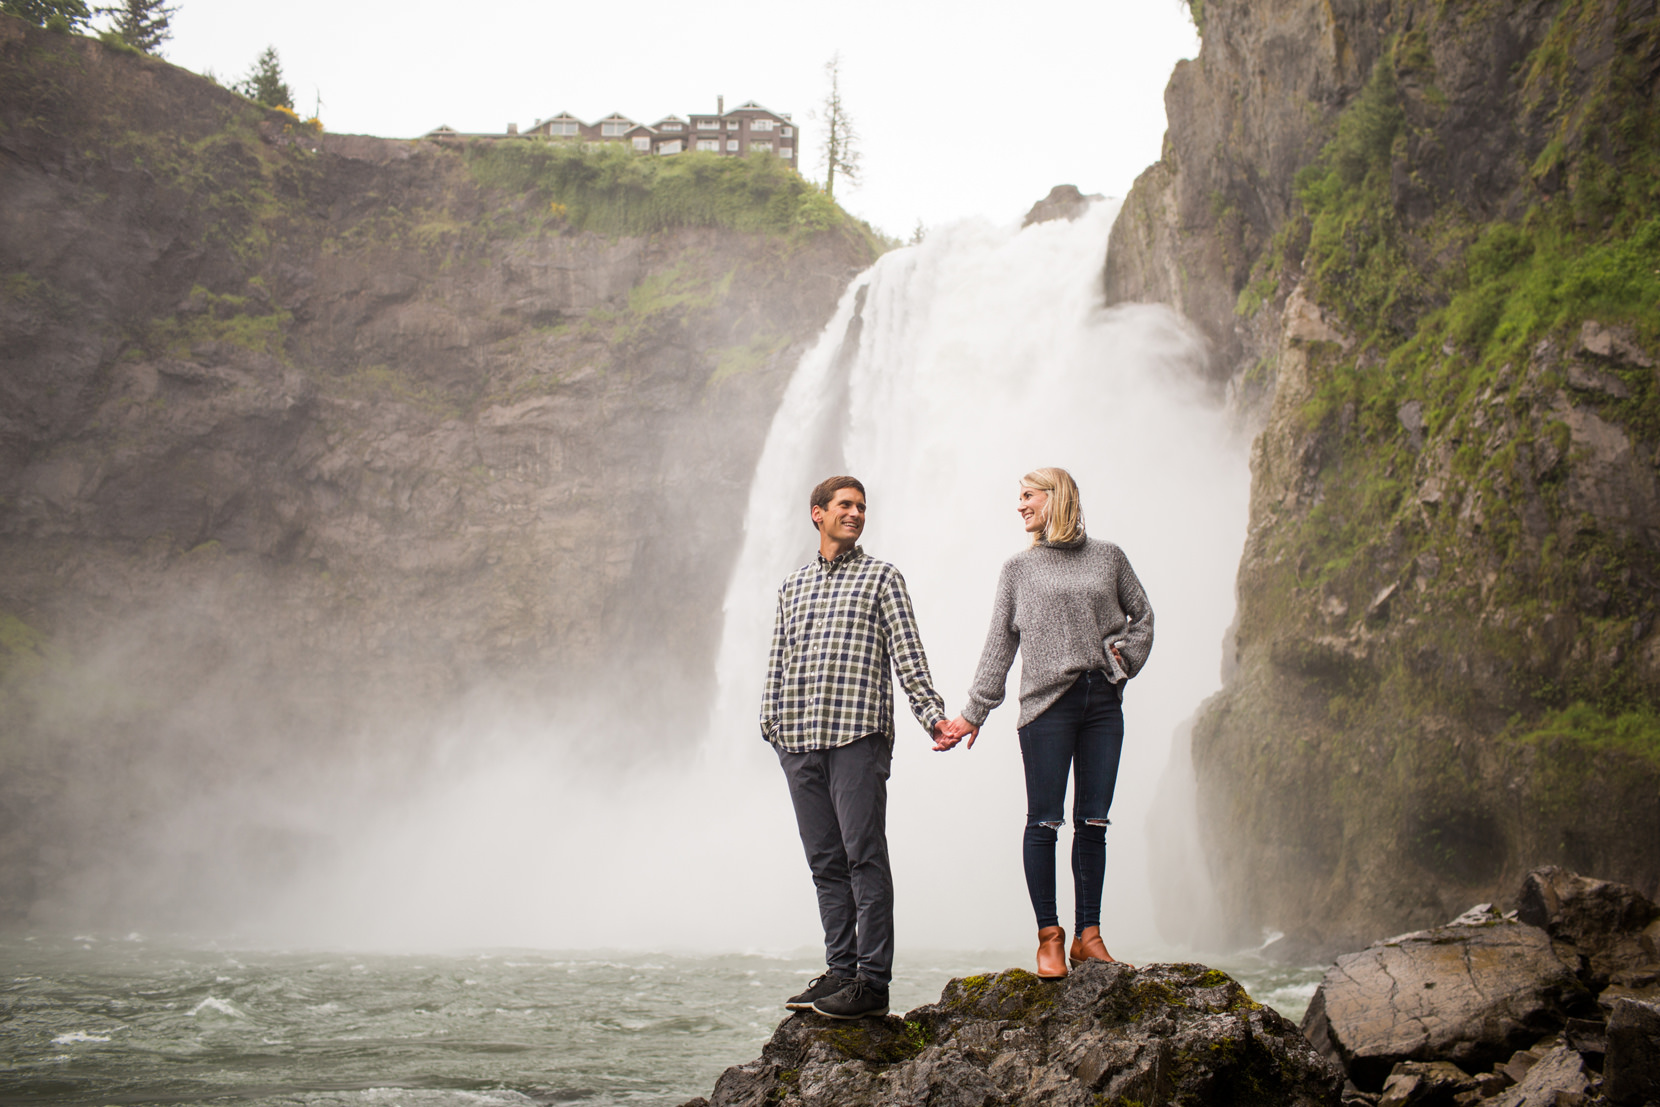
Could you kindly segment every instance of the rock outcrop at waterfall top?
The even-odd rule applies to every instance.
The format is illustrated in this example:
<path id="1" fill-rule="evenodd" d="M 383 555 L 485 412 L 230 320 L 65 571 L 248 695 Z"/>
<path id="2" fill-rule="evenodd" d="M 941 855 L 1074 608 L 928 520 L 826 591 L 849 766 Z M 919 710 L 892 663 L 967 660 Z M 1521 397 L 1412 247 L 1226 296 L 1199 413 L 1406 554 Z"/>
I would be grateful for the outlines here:
<path id="1" fill-rule="evenodd" d="M 1154 624 L 1152 607 L 1124 552 L 1114 543 L 1082 537 L 1069 543 L 1043 541 L 1011 557 L 1001 569 L 990 628 L 962 716 L 978 727 L 1005 698 L 1006 677 L 1017 650 L 1022 656 L 1018 727 L 1026 726 L 1060 698 L 1080 674 L 1093 670 L 1105 670 L 1116 683 L 1137 675 L 1146 662 L 1153 644 Z M 1116 645 L 1126 664 L 1121 668 L 1108 653 L 1107 645 Z"/>

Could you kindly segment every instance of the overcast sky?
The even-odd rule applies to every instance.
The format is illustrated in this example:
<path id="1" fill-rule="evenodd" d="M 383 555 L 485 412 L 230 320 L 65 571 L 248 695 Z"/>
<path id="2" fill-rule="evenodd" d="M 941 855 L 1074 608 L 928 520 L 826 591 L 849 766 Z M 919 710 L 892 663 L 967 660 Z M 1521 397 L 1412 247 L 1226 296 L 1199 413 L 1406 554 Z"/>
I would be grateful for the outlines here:
<path id="1" fill-rule="evenodd" d="M 1058 182 L 1119 197 L 1158 155 L 1165 125 L 1162 92 L 1174 62 L 1197 53 L 1198 42 L 1181 0 L 1038 0 L 1021 5 L 909 0 L 850 0 L 841 4 L 632 3 L 541 3 L 507 0 L 474 8 L 432 0 L 180 0 L 167 59 L 227 82 L 244 75 L 262 48 L 274 44 L 304 115 L 322 98 L 321 117 L 330 131 L 412 138 L 444 123 L 463 131 L 501 131 L 567 110 L 590 122 L 615 110 L 641 122 L 713 110 L 719 93 L 730 108 L 750 99 L 795 119 L 804 133 L 803 172 L 820 179 L 821 129 L 809 118 L 827 89 L 823 63 L 840 51 L 843 95 L 861 135 L 863 183 L 837 192 L 845 207 L 893 235 L 972 215 L 1013 220 Z"/>

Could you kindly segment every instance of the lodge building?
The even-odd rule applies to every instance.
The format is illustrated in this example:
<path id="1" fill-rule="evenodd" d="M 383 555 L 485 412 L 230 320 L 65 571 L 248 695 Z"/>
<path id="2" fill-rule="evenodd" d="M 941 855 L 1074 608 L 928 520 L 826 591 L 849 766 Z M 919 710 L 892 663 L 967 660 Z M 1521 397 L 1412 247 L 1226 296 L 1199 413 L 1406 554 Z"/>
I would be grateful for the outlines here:
<path id="1" fill-rule="evenodd" d="M 442 125 L 422 137 L 430 139 L 519 138 L 628 143 L 637 153 L 671 155 L 691 150 L 738 157 L 761 153 L 772 154 L 798 169 L 799 135 L 788 113 L 775 113 L 750 100 L 729 112 L 724 109 L 724 97 L 718 97 L 715 114 L 693 114 L 687 120 L 673 114 L 647 125 L 616 112 L 590 125 L 563 110 L 521 131 L 511 123 L 504 134 L 464 134 Z"/>

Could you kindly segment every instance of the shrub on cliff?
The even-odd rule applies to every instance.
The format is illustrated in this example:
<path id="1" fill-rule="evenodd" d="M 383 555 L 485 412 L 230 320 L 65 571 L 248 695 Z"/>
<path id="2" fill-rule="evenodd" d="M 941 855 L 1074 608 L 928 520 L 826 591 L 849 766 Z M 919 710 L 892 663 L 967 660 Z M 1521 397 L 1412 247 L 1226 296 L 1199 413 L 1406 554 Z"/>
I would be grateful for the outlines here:
<path id="1" fill-rule="evenodd" d="M 644 157 L 616 144 L 594 148 L 568 143 L 489 141 L 468 146 L 465 157 L 475 177 L 484 185 L 515 193 L 535 193 L 574 228 L 614 234 L 645 234 L 677 226 L 710 226 L 773 234 L 797 234 L 828 230 L 853 223 L 846 214 L 819 189 L 777 159 L 761 155 L 737 159 L 693 151 L 669 157 Z"/>

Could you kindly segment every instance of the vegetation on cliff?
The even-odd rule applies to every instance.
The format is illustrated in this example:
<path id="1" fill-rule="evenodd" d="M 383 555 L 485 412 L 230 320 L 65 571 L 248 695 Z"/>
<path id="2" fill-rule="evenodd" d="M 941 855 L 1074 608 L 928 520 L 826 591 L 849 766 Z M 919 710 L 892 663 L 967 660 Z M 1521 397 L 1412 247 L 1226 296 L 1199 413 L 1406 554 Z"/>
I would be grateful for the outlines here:
<path id="1" fill-rule="evenodd" d="M 1197 315 L 1244 397 L 1272 381 L 1272 405 L 1254 455 L 1252 526 L 1241 566 L 1232 677 L 1196 723 L 1193 749 L 1214 863 L 1237 923 L 1291 930 L 1323 947 L 1426 924 L 1498 892 L 1534 864 L 1561 863 L 1654 890 L 1660 880 L 1660 639 L 1655 632 L 1660 579 L 1660 131 L 1660 16 L 1649 0 L 1561 0 L 1464 5 L 1402 0 L 1353 11 L 1301 0 L 1246 5 L 1213 0 L 1193 12 L 1206 29 L 1203 53 L 1173 77 L 1170 152 L 1128 198 L 1108 262 L 1108 289 L 1144 287 Z"/>

